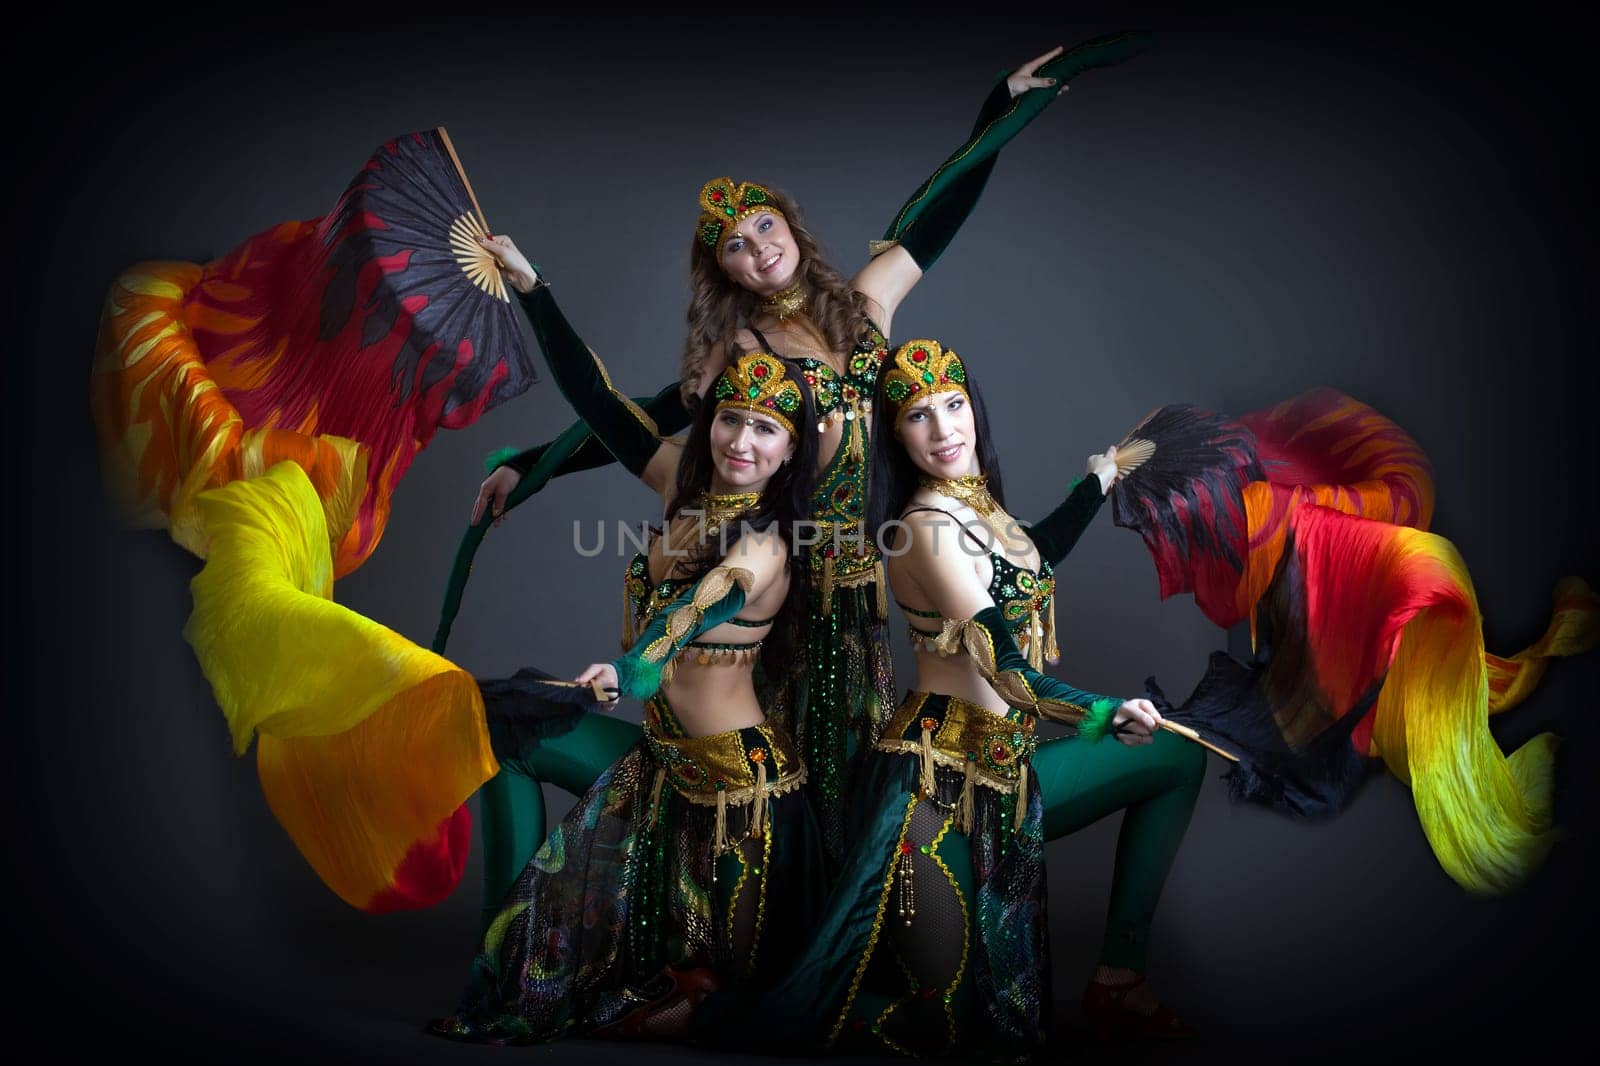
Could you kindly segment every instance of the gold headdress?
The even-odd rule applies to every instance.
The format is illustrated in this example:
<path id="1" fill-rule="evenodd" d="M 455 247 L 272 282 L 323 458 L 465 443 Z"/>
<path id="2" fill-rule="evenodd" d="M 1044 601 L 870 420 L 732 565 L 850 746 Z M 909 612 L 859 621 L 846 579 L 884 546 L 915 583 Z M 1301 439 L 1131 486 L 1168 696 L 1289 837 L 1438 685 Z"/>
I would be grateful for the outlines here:
<path id="1" fill-rule="evenodd" d="M 700 192 L 699 201 L 703 211 L 697 223 L 696 235 L 712 252 L 717 249 L 729 228 L 751 214 L 764 209 L 782 217 L 782 212 L 777 208 L 769 191 L 758 184 L 746 182 L 735 185 L 731 178 L 721 177 L 707 182 Z"/>
<path id="2" fill-rule="evenodd" d="M 895 353 L 890 368 L 884 378 L 884 395 L 893 404 L 897 418 L 900 406 L 922 394 L 954 391 L 967 394 L 965 369 L 959 357 L 954 351 L 945 351 L 937 341 L 920 339 L 903 344 Z"/>
<path id="3" fill-rule="evenodd" d="M 724 370 L 713 386 L 712 393 L 717 403 L 716 409 L 735 408 L 754 411 L 768 416 L 781 423 L 792 435 L 796 435 L 794 420 L 803 410 L 804 398 L 799 385 L 787 375 L 783 361 L 771 354 L 756 352 L 741 357 Z"/>

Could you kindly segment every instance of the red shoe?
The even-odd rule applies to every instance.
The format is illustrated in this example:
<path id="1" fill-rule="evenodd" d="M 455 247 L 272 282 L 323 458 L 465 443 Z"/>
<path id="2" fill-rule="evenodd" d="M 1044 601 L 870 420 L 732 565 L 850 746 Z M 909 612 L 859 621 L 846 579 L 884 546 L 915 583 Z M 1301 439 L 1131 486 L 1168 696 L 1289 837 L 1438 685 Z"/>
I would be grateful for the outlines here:
<path id="1" fill-rule="evenodd" d="M 687 1036 L 695 1008 L 721 986 L 712 970 L 700 967 L 680 969 L 668 966 L 646 986 L 644 993 L 651 997 L 613 1023 L 594 1032 L 594 1038 L 617 1040 L 673 1040 Z"/>
<path id="2" fill-rule="evenodd" d="M 1195 1030 L 1164 1005 L 1158 1005 L 1149 1013 L 1142 1013 L 1129 1007 L 1126 1002 L 1129 993 L 1145 984 L 1145 978 L 1141 975 L 1129 983 L 1114 985 L 1092 980 L 1086 986 L 1082 1002 L 1083 1012 L 1090 1027 L 1101 1040 L 1136 1037 L 1164 1040 L 1179 1040 L 1194 1037 Z"/>

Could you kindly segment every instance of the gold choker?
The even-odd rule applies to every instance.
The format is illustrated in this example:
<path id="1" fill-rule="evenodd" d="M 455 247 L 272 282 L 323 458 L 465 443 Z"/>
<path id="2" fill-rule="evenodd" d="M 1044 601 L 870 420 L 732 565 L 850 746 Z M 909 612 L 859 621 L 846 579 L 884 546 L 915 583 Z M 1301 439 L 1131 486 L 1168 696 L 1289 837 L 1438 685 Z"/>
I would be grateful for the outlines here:
<path id="1" fill-rule="evenodd" d="M 784 289 L 761 300 L 761 310 L 775 317 L 780 321 L 784 321 L 804 311 L 808 303 L 807 295 L 801 283 L 797 280 Z"/>

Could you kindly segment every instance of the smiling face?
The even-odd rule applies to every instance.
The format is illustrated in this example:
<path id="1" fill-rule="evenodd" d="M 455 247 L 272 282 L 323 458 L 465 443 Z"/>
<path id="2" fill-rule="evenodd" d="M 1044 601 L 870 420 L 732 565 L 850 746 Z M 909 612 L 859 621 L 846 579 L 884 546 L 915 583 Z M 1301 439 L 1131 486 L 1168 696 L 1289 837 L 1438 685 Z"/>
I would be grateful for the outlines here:
<path id="1" fill-rule="evenodd" d="M 774 419 L 754 411 L 736 407 L 728 407 L 717 412 L 711 423 L 710 443 L 715 472 L 722 485 L 714 487 L 717 492 L 759 492 L 795 450 L 795 441 L 790 432 Z"/>
<path id="2" fill-rule="evenodd" d="M 946 391 L 920 396 L 900 408 L 897 424 L 897 434 L 914 464 L 923 473 L 936 478 L 953 479 L 965 475 L 982 473 L 976 452 L 977 436 L 973 407 L 966 393 L 961 391 Z"/>
<path id="3" fill-rule="evenodd" d="M 742 219 L 725 233 L 718 250 L 719 264 L 728 277 L 743 288 L 760 296 L 770 296 L 787 287 L 793 280 L 799 264 L 799 253 L 792 233 L 783 215 L 771 210 L 759 210 Z"/>

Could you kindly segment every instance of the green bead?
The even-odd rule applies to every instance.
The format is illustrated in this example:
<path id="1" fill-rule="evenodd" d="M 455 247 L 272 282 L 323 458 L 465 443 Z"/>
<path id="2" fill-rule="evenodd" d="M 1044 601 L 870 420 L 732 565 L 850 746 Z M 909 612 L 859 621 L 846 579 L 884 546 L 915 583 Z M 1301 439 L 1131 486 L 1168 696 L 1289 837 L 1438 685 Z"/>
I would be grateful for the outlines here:
<path id="1" fill-rule="evenodd" d="M 924 855 L 931 855 L 931 849 L 929 845 L 921 845 L 918 850 Z"/>
<path id="2" fill-rule="evenodd" d="M 749 398 L 754 399 L 758 397 L 760 390 L 758 386 L 751 386 L 748 390 L 748 394 Z"/>
<path id="3" fill-rule="evenodd" d="M 751 868 L 751 874 L 755 876 L 760 876 L 762 873 L 762 868 L 759 866 L 755 866 Z"/>
<path id="4" fill-rule="evenodd" d="M 943 1002 L 947 1005 L 951 1004 L 953 998 L 951 993 L 945 993 L 942 997 Z"/>

